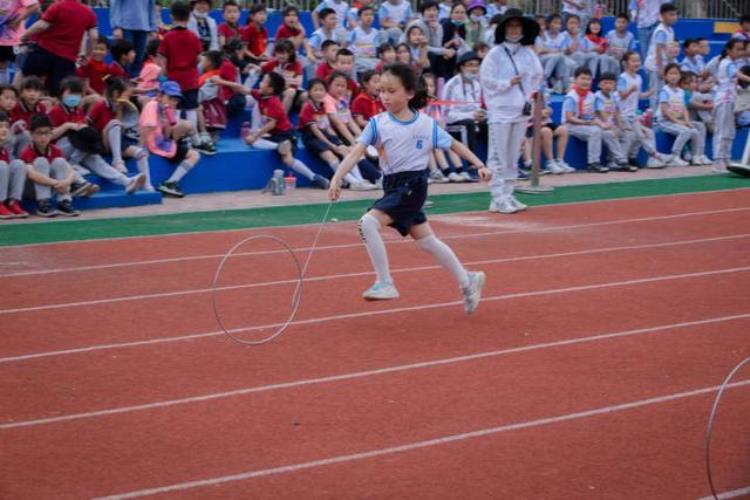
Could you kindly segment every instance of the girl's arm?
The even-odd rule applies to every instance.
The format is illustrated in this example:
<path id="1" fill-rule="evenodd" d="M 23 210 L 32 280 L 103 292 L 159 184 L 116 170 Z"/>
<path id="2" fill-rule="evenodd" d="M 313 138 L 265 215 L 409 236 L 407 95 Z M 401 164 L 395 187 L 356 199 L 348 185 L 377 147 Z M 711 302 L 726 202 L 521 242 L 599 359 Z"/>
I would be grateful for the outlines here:
<path id="1" fill-rule="evenodd" d="M 362 127 L 360 127 L 356 120 L 353 119 L 346 124 L 350 131 L 354 137 L 359 136 L 362 132 Z"/>
<path id="2" fill-rule="evenodd" d="M 654 88 L 652 88 L 646 92 L 640 92 L 639 94 L 639 98 L 642 99 L 648 98 L 652 96 L 655 92 L 656 90 L 655 86 Z"/>
<path id="3" fill-rule="evenodd" d="M 312 123 L 308 126 L 310 133 L 318 139 L 322 141 L 327 145 L 334 151 L 340 154 L 345 154 L 344 151 L 346 148 L 342 145 L 337 145 L 330 141 L 326 135 L 322 133 L 322 132 L 316 124 Z"/>
<path id="4" fill-rule="evenodd" d="M 661 111 L 662 117 L 666 117 L 669 121 L 676 123 L 679 123 L 679 119 L 676 119 L 669 114 L 668 111 L 668 104 L 664 102 L 663 102 L 659 104 L 659 106 Z"/>
<path id="5" fill-rule="evenodd" d="M 355 121 L 360 128 L 364 128 L 367 124 L 367 120 L 361 115 L 359 114 L 355 114 L 357 115 L 353 115 L 353 117 Z"/>
<path id="6" fill-rule="evenodd" d="M 341 162 L 334 175 L 331 180 L 329 192 L 329 199 L 332 201 L 336 201 L 341 196 L 341 181 L 352 169 L 357 163 L 364 153 L 367 146 L 361 143 L 356 143 Z"/>
<path id="7" fill-rule="evenodd" d="M 741 81 L 750 83 L 750 76 L 748 76 L 741 72 L 738 72 L 737 74 L 737 78 Z"/>
<path id="8" fill-rule="evenodd" d="M 55 128 L 54 127 L 51 133 L 52 140 L 55 141 L 64 135 L 68 132 L 74 130 L 79 130 L 85 125 L 72 122 L 67 122 Z"/>
<path id="9" fill-rule="evenodd" d="M 480 178 L 484 181 L 488 181 L 491 177 L 491 173 L 480 159 L 466 146 L 462 143 L 456 140 L 453 140 L 450 150 L 454 152 L 464 159 L 478 171 Z"/>

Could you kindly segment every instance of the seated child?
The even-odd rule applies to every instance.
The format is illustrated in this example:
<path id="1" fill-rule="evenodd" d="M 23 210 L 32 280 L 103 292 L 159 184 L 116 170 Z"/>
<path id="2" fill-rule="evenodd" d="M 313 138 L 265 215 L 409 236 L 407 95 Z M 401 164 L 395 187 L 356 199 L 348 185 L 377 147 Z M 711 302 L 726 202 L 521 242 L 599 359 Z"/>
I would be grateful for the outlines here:
<path id="1" fill-rule="evenodd" d="M 265 24 L 267 20 L 267 13 L 265 3 L 258 2 L 249 9 L 249 14 L 246 26 L 242 33 L 242 40 L 246 48 L 246 56 L 252 61 L 257 63 L 268 60 L 267 50 L 268 46 L 269 34 Z"/>
<path id="2" fill-rule="evenodd" d="M 239 24 L 241 13 L 240 7 L 235 0 L 227 0 L 223 3 L 222 14 L 224 22 L 219 25 L 217 30 L 219 46 L 222 50 L 227 42 L 233 39 L 240 39 L 242 30 Z"/>
<path id="3" fill-rule="evenodd" d="M 109 43 L 106 37 L 99 37 L 91 50 L 91 55 L 87 61 L 76 69 L 76 75 L 82 79 L 85 83 L 85 91 L 87 96 L 92 94 L 98 96 L 104 95 L 105 89 L 105 79 L 109 73 L 109 66 L 105 61 L 109 48 Z"/>
<path id="4" fill-rule="evenodd" d="M 321 54 L 323 62 L 318 65 L 315 71 L 315 77 L 326 81 L 334 69 L 340 47 L 334 40 L 327 40 L 322 43 Z"/>
<path id="5" fill-rule="evenodd" d="M 597 99 L 591 89 L 592 75 L 590 69 L 586 67 L 579 67 L 575 72 L 574 77 L 575 81 L 573 89 L 566 95 L 563 105 L 563 122 L 567 127 L 571 135 L 587 143 L 587 157 L 588 171 L 603 173 L 609 172 L 609 168 L 601 164 L 601 150 L 603 140 L 610 151 L 621 151 L 619 145 L 611 132 L 606 134 L 602 133 L 611 129 L 610 125 L 601 121 L 597 116 Z M 626 161 L 622 155 L 618 155 L 617 162 L 619 166 Z"/>
<path id="6" fill-rule="evenodd" d="M 144 173 L 129 178 L 123 162 L 120 168 L 114 168 L 102 158 L 102 137 L 99 132 L 86 124 L 86 114 L 82 104 L 83 84 L 78 77 L 72 76 L 64 79 L 60 84 L 60 101 L 48 114 L 53 127 L 51 138 L 62 152 L 70 164 L 90 171 L 110 182 L 124 187 L 127 193 L 131 194 L 144 186 L 147 177 Z M 81 182 L 80 177 L 75 180 Z"/>
<path id="7" fill-rule="evenodd" d="M 545 167 L 547 172 L 556 175 L 575 172 L 577 170 L 566 163 L 565 158 L 565 154 L 569 137 L 567 126 L 563 124 L 555 124 L 552 119 L 551 97 L 548 89 L 543 89 L 542 99 L 544 107 L 542 111 L 542 126 L 540 130 L 540 134 L 542 150 L 546 158 L 546 162 Z M 524 156 L 524 164 L 527 169 L 531 167 L 532 148 L 533 144 L 532 139 L 534 135 L 533 122 L 533 111 L 530 117 L 526 134 L 527 141 L 523 152 Z M 557 148 L 553 154 L 553 142 L 557 138 Z M 532 102 L 535 106 L 536 101 Z"/>
<path id="8" fill-rule="evenodd" d="M 380 75 L 372 70 L 367 70 L 362 75 L 360 80 L 362 91 L 358 93 L 351 104 L 351 112 L 354 119 L 358 126 L 363 129 L 371 118 L 385 110 L 379 98 L 379 87 Z"/>
<path id="9" fill-rule="evenodd" d="M 442 90 L 442 100 L 450 103 L 445 112 L 445 119 L 448 126 L 460 126 L 465 127 L 467 134 L 467 145 L 472 151 L 477 151 L 479 142 L 485 142 L 487 137 L 487 116 L 481 102 L 482 88 L 479 79 L 480 60 L 475 52 L 470 51 L 461 55 L 458 61 L 458 74 L 446 82 Z M 450 132 L 455 136 L 456 132 Z"/>
<path id="10" fill-rule="evenodd" d="M 152 153 L 165 158 L 177 166 L 171 176 L 158 187 L 159 191 L 166 195 L 181 198 L 185 196 L 179 186 L 179 182 L 200 161 L 200 154 L 190 146 L 190 138 L 194 132 L 192 124 L 186 120 L 178 120 L 178 112 L 177 108 L 182 97 L 179 85 L 171 80 L 161 83 L 160 90 L 160 95 L 147 103 L 142 110 L 139 122 L 141 143 Z"/>
<path id="11" fill-rule="evenodd" d="M 10 118 L 6 112 L 0 110 L 0 219 L 25 218 L 29 215 L 20 205 L 26 181 L 26 167 L 22 160 L 14 159 L 8 146 L 10 138 Z"/>
<path id="12" fill-rule="evenodd" d="M 666 165 L 683 167 L 690 164 L 681 158 L 683 149 L 687 143 L 691 142 L 692 158 L 700 158 L 704 155 L 705 137 L 694 127 L 689 118 L 683 89 L 678 86 L 682 77 L 679 65 L 675 63 L 670 63 L 665 67 L 664 78 L 666 84 L 659 93 L 656 120 L 657 127 L 662 131 L 675 137 L 671 155 Z"/>
<path id="13" fill-rule="evenodd" d="M 219 50 L 219 46 L 218 29 L 216 21 L 210 15 L 210 11 L 212 7 L 212 0 L 193 0 L 191 3 L 193 9 L 186 27 L 196 34 L 200 40 L 204 51 L 213 50 Z"/>
<path id="14" fill-rule="evenodd" d="M 429 68 L 431 64 L 428 55 L 428 39 L 419 23 L 408 25 L 404 38 L 404 42 L 409 48 L 411 53 L 412 65 L 419 76 L 423 71 Z"/>
<path id="15" fill-rule="evenodd" d="M 71 188 L 75 178 L 75 172 L 65 159 L 62 151 L 51 143 L 52 135 L 52 123 L 47 115 L 35 115 L 30 119 L 30 129 L 31 141 L 22 152 L 19 158 L 25 164 L 27 177 L 32 186 L 37 204 L 36 214 L 43 217 L 53 217 L 57 215 L 68 216 L 77 216 L 81 213 L 74 208 L 72 203 Z M 57 199 L 57 209 L 53 208 L 52 199 L 55 194 Z"/>
<path id="16" fill-rule="evenodd" d="M 357 73 L 375 69 L 379 61 L 377 57 L 376 50 L 380 46 L 381 38 L 381 34 L 379 30 L 372 27 L 374 20 L 374 10 L 372 6 L 364 6 L 358 10 L 358 21 L 357 25 L 351 32 L 349 40 L 349 47 L 355 57 Z"/>
<path id="17" fill-rule="evenodd" d="M 620 63 L 608 53 L 609 47 L 607 38 L 603 36 L 601 22 L 599 19 L 591 19 L 588 24 L 583 41 L 584 51 L 592 55 L 589 65 L 593 75 L 596 76 L 606 73 L 618 73 L 620 68 Z"/>
<path id="18" fill-rule="evenodd" d="M 216 80 L 220 75 L 221 68 L 224 61 L 224 55 L 220 50 L 206 52 L 201 56 L 200 63 L 201 75 L 199 78 L 199 90 L 198 99 L 201 109 L 201 116 L 203 116 L 203 125 L 209 134 L 211 134 L 211 142 L 215 143 L 218 139 L 218 133 L 226 128 L 227 122 L 227 113 L 223 98 L 222 87 Z"/>
<path id="19" fill-rule="evenodd" d="M 135 62 L 136 56 L 134 45 L 126 39 L 119 39 L 114 42 L 110 50 L 113 61 L 108 67 L 108 74 L 107 78 L 122 78 L 128 80 L 130 76 L 126 68 L 130 67 Z"/>
<path id="20" fill-rule="evenodd" d="M 377 52 L 377 56 L 379 61 L 375 68 L 375 72 L 381 73 L 386 65 L 396 62 L 397 57 L 395 47 L 391 44 L 389 42 L 385 42 L 378 46 Z"/>
<path id="21" fill-rule="evenodd" d="M 32 115 L 40 114 L 43 115 L 47 113 L 47 107 L 42 101 L 42 95 L 44 91 L 44 84 L 38 77 L 34 76 L 23 77 L 20 88 L 18 100 L 10 115 L 11 121 L 11 130 L 14 136 L 13 154 L 17 157 L 25 150 L 27 145 L 31 142 L 31 136 L 29 130 Z"/>
<path id="22" fill-rule="evenodd" d="M 430 163 L 431 176 L 430 176 L 431 182 L 441 183 L 452 182 L 456 183 L 473 182 L 474 178 L 465 170 L 461 159 L 456 153 L 451 150 L 443 150 L 438 148 L 433 150 L 433 154 Z M 430 73 L 426 73 L 422 75 L 425 82 L 427 92 L 428 100 L 427 106 L 422 111 L 432 118 L 441 128 L 445 129 L 445 121 L 442 107 L 435 96 L 436 92 L 436 76 Z"/>
<path id="23" fill-rule="evenodd" d="M 706 105 L 701 101 L 693 101 L 693 90 L 697 90 L 697 85 L 698 77 L 694 72 L 682 72 L 682 76 L 680 80 L 680 87 L 684 91 L 686 103 L 688 111 L 689 120 L 700 136 L 704 138 L 704 143 L 707 133 L 707 124 L 702 121 L 696 112 L 699 110 L 710 113 L 713 108 L 713 104 Z M 692 165 L 712 165 L 713 161 L 705 155 L 705 146 L 703 156 L 690 158 Z"/>
<path id="24" fill-rule="evenodd" d="M 286 83 L 286 88 L 282 96 L 282 101 L 286 113 L 299 109 L 306 98 L 304 90 L 302 90 L 303 70 L 302 66 L 296 58 L 296 51 L 292 42 L 288 40 L 283 40 L 276 43 L 274 47 L 274 55 L 271 60 L 261 65 L 261 69 L 264 74 L 272 71 L 281 75 L 284 79 Z"/>
<path id="25" fill-rule="evenodd" d="M 323 189 L 328 189 L 328 180 L 314 173 L 302 162 L 294 157 L 296 146 L 296 137 L 292 126 L 279 98 L 283 94 L 285 87 L 285 80 L 279 73 L 271 72 L 263 76 L 258 90 L 252 90 L 251 94 L 257 103 L 263 122 L 259 129 L 251 131 L 245 138 L 245 142 L 256 149 L 275 150 L 285 165 L 309 180 L 316 186 Z"/>
<path id="26" fill-rule="evenodd" d="M 609 160 L 608 169 L 635 172 L 639 167 L 635 164 L 629 164 L 623 152 L 619 141 L 623 134 L 624 126 L 620 116 L 618 98 L 615 92 L 616 75 L 612 73 L 602 73 L 599 84 L 601 89 L 596 93 L 595 109 L 598 118 L 602 125 L 602 139 L 608 146 Z"/>
<path id="27" fill-rule="evenodd" d="M 629 19 L 627 14 L 622 13 L 617 15 L 615 22 L 615 28 L 609 31 L 606 36 L 608 43 L 608 55 L 612 57 L 619 64 L 614 73 L 619 73 L 621 63 L 624 55 L 629 52 L 635 49 L 635 36 L 629 30 Z"/>
<path id="28" fill-rule="evenodd" d="M 339 166 L 340 160 L 348 153 L 349 148 L 343 144 L 330 124 L 329 116 L 324 107 L 324 100 L 327 95 L 327 85 L 323 80 L 314 79 L 309 82 L 308 89 L 308 101 L 303 105 L 300 115 L 300 128 L 302 132 L 301 138 L 306 150 L 326 163 L 334 173 Z M 362 159 L 345 178 L 350 189 L 363 191 L 378 189 L 375 185 L 365 180 L 359 167 L 365 165 Z"/>
<path id="29" fill-rule="evenodd" d="M 411 2 L 404 0 L 385 0 L 381 5 L 378 11 L 378 19 L 381 27 L 385 35 L 391 43 L 396 43 L 401 39 L 407 24 L 412 16 Z"/>
<path id="30" fill-rule="evenodd" d="M 590 69 L 592 61 L 596 59 L 596 54 L 587 50 L 587 45 L 581 33 L 580 20 L 578 15 L 573 14 L 568 17 L 565 24 L 567 32 L 570 42 L 563 51 L 567 58 L 567 63 L 571 73 L 577 69 L 584 66 Z"/>
<path id="31" fill-rule="evenodd" d="M 571 40 L 567 32 L 562 32 L 562 19 L 560 15 L 556 14 L 552 14 L 547 19 L 547 30 L 540 35 L 540 41 L 538 53 L 544 70 L 545 81 L 553 88 L 555 93 L 562 93 L 566 92 L 569 85 L 570 73 L 570 68 L 565 57 L 564 52 L 570 44 Z"/>
<path id="32" fill-rule="evenodd" d="M 108 81 L 104 99 L 100 100 L 90 109 L 85 121 L 101 134 L 104 151 L 112 155 L 112 166 L 117 170 L 123 173 L 127 173 L 125 159 L 134 158 L 139 172 L 143 178 L 142 184 L 145 190 L 149 192 L 154 191 L 150 177 L 149 155 L 146 148 L 139 146 L 138 126 L 139 112 L 137 108 L 130 100 L 132 96 L 133 88 L 127 81 L 120 78 L 113 78 Z"/>

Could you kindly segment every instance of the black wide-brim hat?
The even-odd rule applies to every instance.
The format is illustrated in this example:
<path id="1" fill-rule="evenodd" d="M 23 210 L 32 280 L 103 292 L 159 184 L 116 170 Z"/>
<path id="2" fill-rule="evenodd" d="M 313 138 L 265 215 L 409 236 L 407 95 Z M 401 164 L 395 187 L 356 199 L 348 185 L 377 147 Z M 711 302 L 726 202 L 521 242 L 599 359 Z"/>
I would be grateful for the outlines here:
<path id="1" fill-rule="evenodd" d="M 495 32 L 495 43 L 498 44 L 505 42 L 505 36 L 506 26 L 508 22 L 514 19 L 518 19 L 522 24 L 522 30 L 523 36 L 520 42 L 521 45 L 533 45 L 540 32 L 540 25 L 533 19 L 524 15 L 520 9 L 512 8 L 506 11 L 501 21 L 497 26 Z"/>

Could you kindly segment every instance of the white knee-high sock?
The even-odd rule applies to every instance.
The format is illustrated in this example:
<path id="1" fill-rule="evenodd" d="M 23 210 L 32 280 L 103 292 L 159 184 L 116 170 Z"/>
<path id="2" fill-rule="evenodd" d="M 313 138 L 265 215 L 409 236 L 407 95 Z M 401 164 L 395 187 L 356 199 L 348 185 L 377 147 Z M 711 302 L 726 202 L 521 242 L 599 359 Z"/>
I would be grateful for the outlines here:
<path id="1" fill-rule="evenodd" d="M 368 213 L 363 216 L 359 222 L 359 229 L 362 240 L 366 247 L 377 276 L 377 282 L 390 284 L 394 282 L 390 274 L 388 258 L 384 243 L 380 234 L 381 224 L 376 218 Z"/>
<path id="2" fill-rule="evenodd" d="M 466 270 L 450 247 L 440 240 L 434 235 L 430 235 L 416 241 L 417 245 L 423 250 L 430 254 L 447 270 L 455 277 L 460 287 L 465 288 L 469 285 L 469 277 Z"/>
<path id="3" fill-rule="evenodd" d="M 289 166 L 296 172 L 302 175 L 311 181 L 315 176 L 314 172 L 311 171 L 308 166 L 298 159 L 294 159 L 292 163 Z"/>
<path id="4" fill-rule="evenodd" d="M 107 135 L 109 142 L 112 155 L 113 163 L 122 163 L 123 161 L 122 153 L 121 149 L 122 131 L 122 126 L 114 124 L 107 129 Z"/>
<path id="5" fill-rule="evenodd" d="M 358 167 L 355 166 L 349 173 L 344 176 L 344 180 L 350 184 L 355 183 L 360 183 L 363 179 L 359 171 Z M 340 164 L 338 161 L 329 165 L 334 172 L 338 169 Z"/>
<path id="6" fill-rule="evenodd" d="M 193 167 L 184 160 L 175 170 L 167 181 L 168 182 L 179 182 Z"/>
<path id="7" fill-rule="evenodd" d="M 150 175 L 150 170 L 148 154 L 146 151 L 139 147 L 135 155 L 136 160 L 138 169 L 139 172 L 145 174 L 146 178 L 145 184 L 147 187 L 152 185 Z"/>

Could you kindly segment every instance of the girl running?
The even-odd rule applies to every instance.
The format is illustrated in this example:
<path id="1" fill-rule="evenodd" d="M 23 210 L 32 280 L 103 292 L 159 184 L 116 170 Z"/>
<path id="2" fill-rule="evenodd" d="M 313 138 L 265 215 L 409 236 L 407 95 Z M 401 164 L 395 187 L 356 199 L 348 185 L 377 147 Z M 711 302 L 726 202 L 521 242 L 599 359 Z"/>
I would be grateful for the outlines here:
<path id="1" fill-rule="evenodd" d="M 370 144 L 380 150 L 380 166 L 385 175 L 383 185 L 385 193 L 359 221 L 359 229 L 377 276 L 376 283 L 362 294 L 366 300 L 384 300 L 398 298 L 399 294 L 390 275 L 387 252 L 379 231 L 384 224 L 393 227 L 403 236 L 411 236 L 420 248 L 430 254 L 455 277 L 463 293 L 465 313 L 470 314 L 478 307 L 485 278 L 484 272 L 468 272 L 450 248 L 435 236 L 422 209 L 426 199 L 429 173 L 428 164 L 432 151 L 438 148 L 451 149 L 477 168 L 482 179 L 488 181 L 490 173 L 479 158 L 439 127 L 433 119 L 417 110 L 426 106 L 426 93 L 413 70 L 404 64 L 398 63 L 386 66 L 381 78 L 381 99 L 387 112 L 379 114 L 370 120 L 354 146 L 342 162 L 332 179 L 329 196 L 333 202 L 341 196 L 341 180 L 352 168 Z"/>

